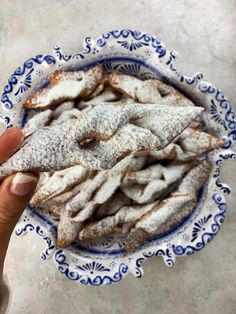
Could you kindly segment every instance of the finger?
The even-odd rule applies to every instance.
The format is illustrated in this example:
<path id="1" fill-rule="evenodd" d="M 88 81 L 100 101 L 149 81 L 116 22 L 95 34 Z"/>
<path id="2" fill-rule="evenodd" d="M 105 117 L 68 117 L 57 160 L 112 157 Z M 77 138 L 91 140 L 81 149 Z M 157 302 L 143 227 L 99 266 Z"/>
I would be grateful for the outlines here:
<path id="1" fill-rule="evenodd" d="M 17 173 L 16 175 L 9 177 L 5 179 L 0 187 L 0 283 L 1 281 L 4 261 L 8 245 L 11 235 L 16 223 L 27 204 L 31 198 L 33 194 L 36 187 L 37 181 L 37 177 L 32 174 L 25 174 Z"/>
<path id="2" fill-rule="evenodd" d="M 10 128 L 6 131 L 0 136 L 0 164 L 4 162 L 6 160 L 18 150 L 21 145 L 23 141 L 23 134 L 20 128 L 18 127 L 13 127 L 11 128 Z"/>
<path id="3" fill-rule="evenodd" d="M 13 230 L 15 225 L 27 204 L 30 200 L 35 190 L 37 184 L 38 178 L 34 174 L 24 173 L 18 173 L 5 179 L 2 184 L 0 188 L 0 235 L 10 235 Z"/>

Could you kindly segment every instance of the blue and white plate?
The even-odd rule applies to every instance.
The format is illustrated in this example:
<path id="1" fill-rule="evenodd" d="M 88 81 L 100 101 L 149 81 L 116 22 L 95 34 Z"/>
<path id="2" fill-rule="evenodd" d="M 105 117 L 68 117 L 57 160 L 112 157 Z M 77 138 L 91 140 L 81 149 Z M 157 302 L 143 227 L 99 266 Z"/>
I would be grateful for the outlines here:
<path id="1" fill-rule="evenodd" d="M 136 76 L 142 79 L 158 78 L 179 88 L 196 103 L 204 106 L 211 113 L 206 122 L 206 128 L 214 127 L 215 132 L 220 136 L 228 139 L 227 145 L 223 148 L 211 153 L 207 157 L 214 165 L 211 178 L 199 192 L 197 206 L 191 215 L 184 221 L 169 232 L 161 236 L 155 237 L 134 253 L 124 256 L 123 239 L 108 237 L 102 240 L 91 242 L 88 246 L 79 245 L 62 250 L 55 247 L 56 223 L 29 205 L 22 216 L 16 228 L 16 234 L 20 236 L 33 231 L 45 242 L 46 248 L 41 254 L 41 258 L 45 260 L 53 256 L 57 269 L 69 279 L 85 284 L 95 285 L 110 284 L 119 281 L 130 272 L 137 277 L 143 276 L 142 264 L 145 260 L 155 256 L 162 256 L 168 267 L 173 265 L 177 256 L 192 254 L 204 248 L 206 244 L 212 240 L 218 232 L 225 218 L 226 206 L 224 195 L 230 193 L 230 187 L 220 181 L 220 168 L 224 159 L 235 159 L 236 155 L 231 149 L 232 144 L 236 139 L 236 122 L 232 108 L 222 91 L 211 84 L 203 81 L 203 76 L 200 72 L 190 78 L 185 76 L 175 68 L 176 51 L 167 51 L 163 43 L 153 36 L 139 31 L 129 30 L 116 30 L 104 34 L 96 39 L 87 37 L 83 43 L 84 48 L 71 55 L 65 55 L 59 46 L 54 47 L 53 55 L 38 55 L 29 59 L 11 75 L 1 97 L 1 111 L 0 115 L 7 128 L 16 123 L 23 127 L 29 115 L 29 110 L 22 110 L 22 103 L 30 95 L 39 89 L 47 85 L 50 74 L 57 69 L 84 69 L 92 67 L 98 63 L 102 63 L 107 72 L 115 71 Z"/>

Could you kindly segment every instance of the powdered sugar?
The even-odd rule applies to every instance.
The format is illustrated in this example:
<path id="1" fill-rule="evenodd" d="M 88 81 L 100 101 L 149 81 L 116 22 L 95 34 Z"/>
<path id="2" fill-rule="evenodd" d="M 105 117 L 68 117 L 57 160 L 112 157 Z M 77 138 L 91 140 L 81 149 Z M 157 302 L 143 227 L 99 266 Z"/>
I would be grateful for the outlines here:
<path id="1" fill-rule="evenodd" d="M 52 121 L 50 125 L 57 125 L 62 123 L 63 122 L 67 121 L 71 119 L 79 118 L 81 114 L 81 111 L 75 108 L 74 108 L 70 110 L 67 110 L 61 113 L 57 118 Z"/>
<path id="2" fill-rule="evenodd" d="M 171 184 L 181 179 L 186 171 L 190 168 L 190 164 L 181 164 L 179 165 L 171 164 L 165 167 L 160 164 L 149 166 L 149 167 L 145 169 L 140 171 L 127 174 L 121 186 L 122 191 L 130 198 L 134 200 L 136 203 L 141 204 L 145 203 L 150 202 L 162 195 L 164 191 L 167 191 Z"/>
<path id="3" fill-rule="evenodd" d="M 100 95 L 96 96 L 95 98 L 92 98 L 92 95 L 91 96 L 92 99 L 90 99 L 86 101 L 80 101 L 77 106 L 80 110 L 90 105 L 94 106 L 105 102 L 114 102 L 120 99 L 120 94 L 118 93 L 113 92 L 111 89 L 106 88 L 104 92 Z"/>
<path id="4" fill-rule="evenodd" d="M 195 154 L 195 155 L 205 153 L 217 148 L 221 147 L 226 144 L 226 143 L 225 139 L 216 137 L 212 135 L 197 129 L 187 128 L 180 137 L 181 145 L 181 146 L 184 150 L 189 151 Z"/>
<path id="5" fill-rule="evenodd" d="M 185 129 L 189 124 L 202 110 L 201 108 L 186 108 L 184 109 L 172 107 L 168 114 L 167 119 L 171 116 L 173 125 L 177 125 L 177 120 L 179 123 L 178 129 L 173 130 L 169 127 L 156 136 L 147 129 L 128 123 L 137 120 L 143 116 L 149 116 L 153 113 L 156 118 L 156 123 L 163 123 L 166 118 L 166 110 L 163 106 L 153 105 L 128 104 L 122 106 L 101 104 L 84 113 L 82 113 L 78 119 L 69 120 L 59 125 L 46 127 L 35 132 L 27 143 L 6 162 L 0 166 L 0 179 L 17 171 L 52 171 L 59 170 L 79 164 L 94 170 L 99 169 L 107 169 L 112 167 L 121 159 L 130 153 L 142 150 L 157 150 L 168 144 L 167 139 L 170 141 Z M 101 140 L 85 147 L 82 147 L 78 144 L 85 139 L 99 139 Z"/>
<path id="6" fill-rule="evenodd" d="M 115 89 L 129 96 L 135 100 L 141 103 L 150 103 L 163 105 L 170 106 L 182 106 L 186 107 L 195 105 L 192 102 L 182 94 L 172 87 L 156 79 L 143 81 L 135 77 L 127 75 L 112 73 L 107 80 L 110 85 Z"/>
<path id="7" fill-rule="evenodd" d="M 180 134 L 175 143 L 171 143 L 163 149 L 156 152 L 150 152 L 151 156 L 158 160 L 166 159 L 182 161 L 188 161 L 193 159 L 201 155 L 220 147 L 224 146 L 226 142 L 225 139 L 213 136 L 212 135 L 200 130 L 191 128 L 188 128 Z"/>
<path id="8" fill-rule="evenodd" d="M 105 202 L 98 208 L 95 214 L 96 216 L 96 218 L 103 218 L 103 217 L 115 214 L 122 206 L 127 205 L 131 203 L 131 200 L 124 194 L 120 191 L 118 190 Z"/>
<path id="9" fill-rule="evenodd" d="M 48 109 L 48 110 L 43 111 L 36 114 L 28 121 L 22 130 L 23 133 L 25 138 L 31 135 L 36 131 L 44 127 L 49 124 L 49 122 L 52 116 L 52 110 Z"/>
<path id="10" fill-rule="evenodd" d="M 53 74 L 51 78 L 51 84 L 47 87 L 41 90 L 28 99 L 23 105 L 26 108 L 47 108 L 56 106 L 67 100 L 72 100 L 80 96 L 86 97 L 91 94 L 98 85 L 102 79 L 103 70 L 101 65 L 99 65 L 94 68 L 85 72 L 81 71 L 69 72 L 60 72 L 58 71 Z"/>
<path id="11" fill-rule="evenodd" d="M 189 204 L 196 204 L 196 194 L 198 190 L 202 185 L 208 178 L 210 174 L 211 166 L 207 161 L 203 161 L 203 162 L 192 168 L 186 175 L 179 186 L 176 192 L 173 192 L 170 197 L 165 199 L 140 219 L 135 226 L 136 230 L 140 228 L 150 235 L 156 234 L 161 226 L 167 221 L 167 219 Z"/>
<path id="12" fill-rule="evenodd" d="M 188 194 L 184 194 L 182 195 L 174 196 L 169 198 L 165 200 L 160 204 L 163 206 L 157 207 L 157 208 L 146 215 L 139 221 L 137 223 L 135 227 L 136 228 L 140 228 L 144 230 L 148 233 L 151 234 L 155 234 L 160 226 L 172 215 L 184 206 L 188 201 L 189 203 L 189 196 Z"/>
<path id="13" fill-rule="evenodd" d="M 182 220 L 186 215 L 190 214 L 197 202 L 196 195 L 197 191 L 208 178 L 211 170 L 211 165 L 206 161 L 204 161 L 192 168 L 186 175 L 179 186 L 176 192 L 174 192 L 167 198 L 162 201 L 148 212 L 142 216 L 135 226 L 130 232 L 126 241 L 125 246 L 127 251 L 133 251 L 137 247 L 142 244 L 148 239 L 154 235 L 166 230 Z"/>
<path id="14" fill-rule="evenodd" d="M 154 207 L 157 203 L 157 202 L 154 203 L 145 205 L 141 205 L 125 206 L 121 208 L 120 209 L 114 216 L 110 216 L 103 219 L 97 222 L 89 224 L 82 229 L 79 234 L 79 239 L 82 240 L 93 239 L 97 237 L 102 237 L 109 234 L 113 233 L 115 228 L 118 224 L 130 223 L 131 222 L 134 224 L 137 219 L 139 218 Z"/>
<path id="15" fill-rule="evenodd" d="M 124 93 L 133 98 L 133 99 L 142 103 L 154 103 L 159 104 L 161 101 L 161 96 L 156 87 L 149 81 L 142 81 L 136 78 L 131 76 L 113 73 L 109 76 L 108 80 L 109 84 L 114 88 Z"/>
<path id="16" fill-rule="evenodd" d="M 66 237 L 66 243 L 72 242 L 80 230 L 84 221 L 90 217 L 91 217 L 97 207 L 107 201 L 114 193 L 119 186 L 122 179 L 124 175 L 127 171 L 130 165 L 132 157 L 128 157 L 120 161 L 113 169 L 99 172 L 89 187 L 74 197 L 71 201 L 66 204 L 65 211 L 61 218 L 58 228 L 58 241 L 61 242 L 65 241 L 65 234 L 67 234 L 67 229 L 75 229 L 70 234 L 73 238 Z"/>
<path id="17" fill-rule="evenodd" d="M 52 113 L 52 117 L 55 119 L 57 118 L 65 111 L 73 109 L 74 105 L 74 101 L 68 101 L 64 102 L 56 108 L 54 109 Z"/>
<path id="18" fill-rule="evenodd" d="M 34 204 L 53 197 L 65 191 L 65 190 L 70 188 L 77 183 L 79 183 L 84 180 L 84 179 L 89 171 L 83 167 L 78 165 L 61 171 L 55 172 L 47 181 L 35 194 L 31 201 L 33 205 Z"/>

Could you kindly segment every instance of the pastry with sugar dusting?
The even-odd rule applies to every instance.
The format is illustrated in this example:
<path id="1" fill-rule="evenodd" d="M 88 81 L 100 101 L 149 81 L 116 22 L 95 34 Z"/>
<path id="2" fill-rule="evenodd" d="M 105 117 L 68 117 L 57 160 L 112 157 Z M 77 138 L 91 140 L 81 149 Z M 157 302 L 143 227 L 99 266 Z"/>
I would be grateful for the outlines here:
<path id="1" fill-rule="evenodd" d="M 98 189 L 100 183 L 101 186 L 104 178 L 103 176 L 102 181 L 100 181 L 101 175 L 99 175 L 93 182 L 92 176 L 91 176 L 80 184 L 78 184 L 70 190 L 43 202 L 43 199 L 39 204 L 40 208 L 47 214 L 48 207 L 53 213 L 53 217 L 55 213 L 58 219 L 67 205 L 69 205 L 74 196 L 77 196 L 75 200 L 77 204 L 77 211 L 79 211 L 91 198 L 94 192 Z M 96 217 L 103 217 L 107 215 L 111 215 L 115 213 L 119 208 L 130 203 L 132 201 L 124 195 L 121 191 L 119 191 L 114 193 L 110 198 L 101 205 L 96 213 Z M 110 184 L 111 180 L 107 183 Z M 95 172 L 91 172 L 92 175 Z M 80 204 L 82 207 L 80 208 Z"/>
<path id="2" fill-rule="evenodd" d="M 66 101 L 64 102 L 55 108 L 53 109 L 52 113 L 52 117 L 53 119 L 57 119 L 62 113 L 68 110 L 70 110 L 74 108 L 75 104 L 75 102 L 73 101 Z"/>
<path id="3" fill-rule="evenodd" d="M 91 94 L 86 97 L 84 97 L 85 100 L 89 100 L 94 98 L 98 96 L 103 92 L 104 88 L 104 83 L 102 80 L 101 82 Z"/>
<path id="4" fill-rule="evenodd" d="M 179 181 L 190 168 L 192 164 L 188 163 L 182 164 L 170 164 L 166 166 L 159 164 L 152 165 L 143 170 L 137 171 L 132 171 L 126 174 L 121 185 L 121 189 L 123 193 L 138 204 L 142 204 L 153 201 L 159 197 L 170 188 L 173 183 Z"/>
<path id="5" fill-rule="evenodd" d="M 129 96 L 135 100 L 141 103 L 151 103 L 167 105 L 172 106 L 194 106 L 193 102 L 171 86 L 166 84 L 159 80 L 155 79 L 151 79 L 143 81 L 135 77 L 123 74 L 111 73 L 108 78 L 107 81 L 111 87 L 120 92 Z"/>
<path id="6" fill-rule="evenodd" d="M 73 169 L 81 166 L 75 166 L 62 171 L 57 172 L 53 174 L 62 173 L 62 180 L 65 175 L 67 176 L 66 184 L 63 184 L 63 190 L 69 190 L 67 191 L 61 192 L 61 180 L 57 181 L 57 175 L 49 180 L 49 177 L 47 177 L 47 181 L 40 185 L 36 192 L 31 201 L 31 205 L 39 206 L 44 213 L 48 213 L 48 208 L 52 213 L 54 217 L 56 212 L 57 219 L 60 215 L 57 213 L 61 213 L 63 208 L 65 208 L 67 204 L 70 205 L 69 200 L 72 201 L 74 196 L 78 195 L 73 202 L 76 201 L 75 207 L 79 210 L 79 206 L 85 203 L 83 199 L 84 197 L 88 201 L 93 192 L 93 188 L 91 189 L 94 185 L 92 182 L 91 178 L 95 176 L 96 172 L 87 170 L 88 174 L 84 177 L 85 181 L 79 180 L 83 182 L 78 184 L 78 181 L 74 180 L 75 174 L 68 169 Z M 130 203 L 132 201 L 120 191 L 114 193 L 110 198 L 99 207 L 96 213 L 96 217 L 100 217 L 113 214 L 121 207 Z M 147 155 L 141 155 L 137 154 L 139 155 L 134 155 L 130 164 L 129 169 L 136 170 L 141 169 L 144 165 L 147 159 Z M 43 177 L 49 173 L 41 173 Z M 55 192 L 58 187 L 60 194 Z M 76 185 L 73 187 L 74 181 L 76 181 Z M 109 180 L 108 184 L 111 182 Z"/>
<path id="7" fill-rule="evenodd" d="M 114 214 L 122 207 L 126 205 L 128 205 L 132 202 L 121 190 L 117 190 L 109 199 L 100 206 L 99 207 L 95 213 L 95 218 L 98 219 L 104 218 L 104 217 L 113 215 Z"/>
<path id="8" fill-rule="evenodd" d="M 71 188 L 75 185 L 81 182 L 87 177 L 89 176 L 89 170 L 79 165 L 72 167 L 53 173 L 53 174 L 42 187 L 38 189 L 31 200 L 31 204 L 35 206 L 43 201 L 47 200 L 56 196 L 57 195 L 62 193 Z"/>
<path id="9" fill-rule="evenodd" d="M 58 227 L 58 245 L 62 247 L 69 245 L 76 237 L 83 225 L 85 220 L 86 220 L 92 216 L 97 208 L 111 199 L 120 185 L 123 178 L 128 171 L 140 168 L 143 166 L 144 156 L 140 155 L 141 156 L 128 156 L 115 165 L 112 169 L 101 171 L 97 174 L 91 184 L 87 189 L 82 191 L 65 204 L 65 209 L 61 217 Z M 125 202 L 128 203 L 127 198 L 123 198 Z"/>
<path id="10" fill-rule="evenodd" d="M 161 160 L 166 159 L 180 161 L 189 161 L 194 159 L 218 148 L 223 147 L 227 143 L 226 139 L 215 136 L 198 129 L 188 128 L 187 127 L 173 143 L 171 143 L 163 149 L 156 152 L 149 152 L 150 156 L 157 160 Z"/>
<path id="11" fill-rule="evenodd" d="M 180 136 L 179 140 L 181 148 L 185 151 L 191 152 L 192 153 L 196 155 L 200 155 L 205 154 L 213 150 L 224 146 L 227 142 L 227 139 L 218 137 L 197 129 L 187 128 Z"/>
<path id="12" fill-rule="evenodd" d="M 78 232 L 82 226 L 82 222 L 78 221 L 78 219 L 74 219 L 72 216 L 73 213 L 77 214 L 85 208 L 90 201 L 93 196 L 99 188 L 107 179 L 107 174 L 108 170 L 104 170 L 97 173 L 93 180 L 90 180 L 90 183 L 86 187 L 86 188 L 82 190 L 70 200 L 63 205 L 65 205 L 58 225 L 58 229 L 57 242 L 58 246 L 63 247 L 68 246 L 76 237 Z M 84 217 L 87 216 L 86 212 Z"/>
<path id="13" fill-rule="evenodd" d="M 75 240 L 77 235 L 81 229 L 85 221 L 92 216 L 96 209 L 110 199 L 120 185 L 121 181 L 131 166 L 132 156 L 128 156 L 115 165 L 111 170 L 105 170 L 98 173 L 90 187 L 74 197 L 71 201 L 66 204 L 65 209 L 61 217 L 60 221 L 58 225 L 58 238 L 57 242 L 58 246 L 63 247 L 68 245 Z"/>
<path id="14" fill-rule="evenodd" d="M 39 174 L 39 178 L 37 186 L 36 191 L 40 189 L 44 184 L 46 184 L 50 177 L 51 177 L 52 173 L 48 172 L 40 172 Z"/>
<path id="15" fill-rule="evenodd" d="M 85 100 L 79 101 L 79 103 L 77 104 L 77 108 L 81 110 L 90 105 L 94 106 L 105 102 L 114 102 L 118 101 L 121 97 L 121 94 L 110 89 L 111 88 L 106 88 L 103 92 L 103 93 L 99 95 L 94 98 L 91 97 L 89 100 L 83 101 Z"/>
<path id="16" fill-rule="evenodd" d="M 63 122 L 67 121 L 71 119 L 75 119 L 80 117 L 81 113 L 81 111 L 75 108 L 74 108 L 70 110 L 67 110 L 63 112 L 55 119 L 49 124 L 52 125 L 57 125 L 62 123 Z"/>
<path id="17" fill-rule="evenodd" d="M 92 172 L 90 172 L 90 175 L 83 181 L 77 184 L 67 191 L 61 193 L 61 194 L 45 199 L 47 200 L 43 199 L 39 200 L 36 205 L 40 210 L 46 214 L 50 214 L 51 215 L 55 218 L 59 219 L 63 212 L 67 203 L 71 199 L 76 195 L 87 189 L 91 185 L 93 176 L 94 176 Z M 33 205 L 35 204 L 30 203 Z"/>
<path id="18" fill-rule="evenodd" d="M 168 108 L 160 105 L 146 105 L 134 103 L 125 105 L 114 105 L 100 104 L 81 114 L 79 118 L 63 122 L 59 125 L 45 127 L 33 133 L 28 142 L 7 161 L 0 166 L 0 179 L 19 171 L 55 171 L 64 169 L 79 164 L 92 170 L 105 169 L 112 168 L 119 160 L 132 153 L 144 150 L 159 150 L 165 147 L 176 137 L 201 113 L 203 109 L 198 107 L 174 107 Z M 96 140 L 86 145 L 79 145 L 83 140 Z M 150 127 L 147 123 L 146 117 L 150 117 Z"/>
<path id="19" fill-rule="evenodd" d="M 24 135 L 24 139 L 25 138 L 31 135 L 38 130 L 48 125 L 52 117 L 52 110 L 48 109 L 47 110 L 36 113 L 33 117 L 29 119 L 23 128 L 22 131 Z"/>
<path id="20" fill-rule="evenodd" d="M 134 223 L 146 213 L 153 209 L 157 205 L 159 201 L 154 202 L 149 204 L 141 205 L 137 205 L 125 206 L 121 207 L 116 214 L 102 219 L 98 221 L 90 223 L 84 226 L 82 230 L 78 234 L 77 242 L 80 241 L 91 240 L 114 234 L 116 227 L 120 224 L 125 224 L 129 223 L 129 228 L 131 228 Z"/>
<path id="21" fill-rule="evenodd" d="M 51 108 L 55 107 L 61 104 L 65 101 L 74 99 L 79 97 L 84 98 L 89 97 L 95 90 L 102 80 L 103 76 L 103 69 L 102 65 L 98 65 L 93 68 L 87 71 L 74 71 L 70 72 L 62 71 L 56 71 L 51 75 L 49 86 L 45 87 L 34 94 L 25 101 L 23 105 L 24 108 L 34 109 Z"/>
<path id="22" fill-rule="evenodd" d="M 166 231 L 170 227 L 182 221 L 185 217 L 189 215 L 197 204 L 197 200 L 196 196 L 197 192 L 209 177 L 212 168 L 209 162 L 203 161 L 191 169 L 186 175 L 175 192 L 174 192 L 167 198 L 163 200 L 139 219 L 130 232 L 125 243 L 125 248 L 127 252 L 131 252 L 141 245 L 145 243 L 145 241 L 162 232 Z"/>

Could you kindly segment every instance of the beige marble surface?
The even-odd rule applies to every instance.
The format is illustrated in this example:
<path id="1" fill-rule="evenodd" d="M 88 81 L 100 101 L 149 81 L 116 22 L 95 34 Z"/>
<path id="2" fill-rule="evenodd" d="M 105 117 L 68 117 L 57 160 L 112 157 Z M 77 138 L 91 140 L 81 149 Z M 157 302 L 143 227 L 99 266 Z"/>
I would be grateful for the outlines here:
<path id="1" fill-rule="evenodd" d="M 134 1 L 122 0 L 118 1 L 100 0 L 96 1 L 86 0 L 43 0 L 39 1 L 21 0 L 0 0 L 0 85 L 2 89 L 9 75 L 26 59 L 38 53 L 50 53 L 52 45 L 60 44 L 68 53 L 80 48 L 82 39 L 86 36 L 96 36 L 106 31 L 118 28 L 136 28 L 156 35 L 164 42 L 168 49 L 176 49 L 179 53 L 178 67 L 189 75 L 199 71 L 204 72 L 204 78 L 220 87 L 225 93 L 236 109 L 236 53 L 235 29 L 236 25 L 236 0 L 200 0 L 178 1 L 144 0 Z M 145 276 L 139 280 L 129 275 L 121 282 L 115 285 L 97 288 L 78 285 L 63 278 L 55 269 L 52 261 L 42 263 L 38 256 L 43 244 L 33 234 L 20 239 L 13 236 L 9 250 L 5 268 L 12 290 L 12 298 L 9 314 L 29 314 L 36 313 L 55 314 L 73 313 L 94 314 L 104 313 L 189 314 L 205 313 L 226 314 L 236 314 L 236 227 L 236 215 L 235 211 L 236 195 L 236 166 L 233 162 L 225 164 L 222 177 L 233 189 L 232 194 L 227 197 L 229 210 L 222 229 L 213 242 L 208 245 L 203 251 L 187 258 L 178 258 L 174 268 L 167 268 L 159 257 L 148 261 L 144 264 Z"/>

